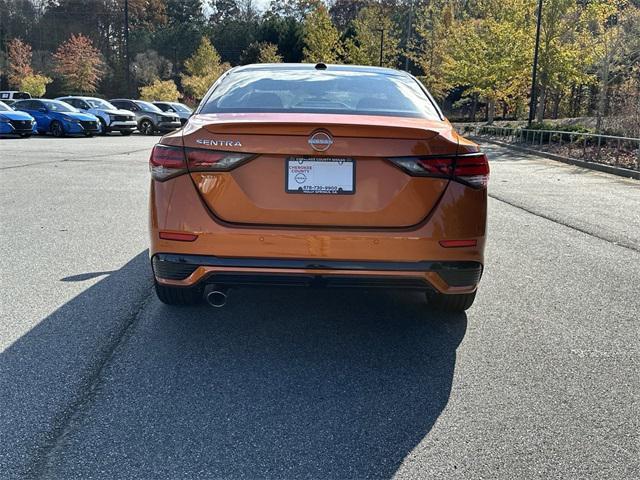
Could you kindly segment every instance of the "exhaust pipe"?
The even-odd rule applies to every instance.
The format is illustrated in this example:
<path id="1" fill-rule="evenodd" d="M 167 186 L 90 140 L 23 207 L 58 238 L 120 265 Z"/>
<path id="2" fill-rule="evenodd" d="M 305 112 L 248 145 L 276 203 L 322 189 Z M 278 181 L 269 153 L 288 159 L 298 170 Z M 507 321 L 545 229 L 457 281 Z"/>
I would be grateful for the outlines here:
<path id="1" fill-rule="evenodd" d="M 217 308 L 221 308 L 225 306 L 227 299 L 227 295 L 225 291 L 217 290 L 214 288 L 205 291 L 204 297 L 207 303 L 211 306 Z"/>

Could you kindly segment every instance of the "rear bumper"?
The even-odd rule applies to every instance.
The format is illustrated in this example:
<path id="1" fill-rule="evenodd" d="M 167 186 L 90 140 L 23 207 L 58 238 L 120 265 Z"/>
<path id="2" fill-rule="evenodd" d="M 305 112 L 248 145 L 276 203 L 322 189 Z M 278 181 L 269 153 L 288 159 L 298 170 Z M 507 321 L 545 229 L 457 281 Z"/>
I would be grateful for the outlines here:
<path id="1" fill-rule="evenodd" d="M 483 267 L 479 262 L 467 261 L 421 261 L 417 262 L 361 261 L 306 259 L 224 258 L 214 256 L 165 254 L 159 253 L 152 257 L 152 265 L 155 277 L 161 284 L 187 287 L 202 283 L 213 283 L 220 286 L 255 285 L 273 285 L 339 287 L 377 287 L 422 290 L 434 290 L 444 293 L 467 293 L 475 290 L 481 278 Z"/>

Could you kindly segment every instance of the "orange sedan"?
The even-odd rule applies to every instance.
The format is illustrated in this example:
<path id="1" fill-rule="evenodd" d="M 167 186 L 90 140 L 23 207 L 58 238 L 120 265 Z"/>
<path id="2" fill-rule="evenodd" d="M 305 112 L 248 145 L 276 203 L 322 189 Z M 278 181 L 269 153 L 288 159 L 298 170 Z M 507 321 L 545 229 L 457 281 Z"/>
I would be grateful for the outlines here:
<path id="1" fill-rule="evenodd" d="M 158 297 L 166 304 L 190 304 L 204 299 L 214 306 L 224 306 L 227 288 L 243 285 L 264 285 L 401 288 L 423 291 L 432 307 L 459 312 L 472 306 L 483 269 L 487 206 L 488 161 L 475 144 L 457 135 L 428 92 L 409 74 L 391 69 L 359 66 L 280 64 L 242 66 L 230 70 L 214 84 L 183 129 L 164 136 L 151 153 L 150 252 Z"/>

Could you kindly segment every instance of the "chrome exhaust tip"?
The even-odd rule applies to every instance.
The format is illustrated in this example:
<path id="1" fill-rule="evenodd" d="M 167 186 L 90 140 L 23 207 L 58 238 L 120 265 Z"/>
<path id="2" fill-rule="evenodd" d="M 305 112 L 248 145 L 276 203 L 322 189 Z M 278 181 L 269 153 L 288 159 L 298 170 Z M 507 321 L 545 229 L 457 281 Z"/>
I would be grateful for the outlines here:
<path id="1" fill-rule="evenodd" d="M 207 303 L 211 306 L 216 308 L 220 308 L 224 307 L 227 301 L 227 295 L 225 292 L 217 290 L 212 290 L 205 293 L 205 299 Z"/>

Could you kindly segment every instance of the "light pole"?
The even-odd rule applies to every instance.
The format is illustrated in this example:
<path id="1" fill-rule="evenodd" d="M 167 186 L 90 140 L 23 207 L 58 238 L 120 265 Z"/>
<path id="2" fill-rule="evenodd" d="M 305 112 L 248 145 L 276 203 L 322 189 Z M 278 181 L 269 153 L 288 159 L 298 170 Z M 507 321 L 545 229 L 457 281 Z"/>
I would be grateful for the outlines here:
<path id="1" fill-rule="evenodd" d="M 540 39 L 541 21 L 543 0 L 539 0 L 538 7 L 537 16 L 536 37 L 534 55 L 532 73 L 532 80 L 530 98 L 530 107 L 527 127 L 530 127 L 535 116 L 536 100 L 537 65 L 538 63 L 539 43 Z"/>

